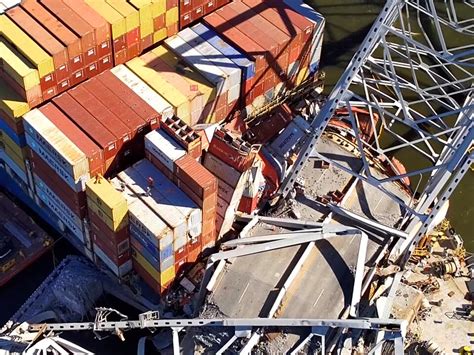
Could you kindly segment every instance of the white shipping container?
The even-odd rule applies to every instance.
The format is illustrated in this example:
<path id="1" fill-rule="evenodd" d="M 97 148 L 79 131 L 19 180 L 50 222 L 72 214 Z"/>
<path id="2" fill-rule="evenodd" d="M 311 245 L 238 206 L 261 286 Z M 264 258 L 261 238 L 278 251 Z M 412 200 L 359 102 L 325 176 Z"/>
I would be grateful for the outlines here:
<path id="1" fill-rule="evenodd" d="M 97 257 L 117 276 L 119 277 L 123 277 L 124 276 L 132 270 L 132 262 L 133 261 L 129 260 L 120 266 L 116 265 L 105 253 L 102 249 L 96 245 L 94 245 L 94 252 Z"/>
<path id="2" fill-rule="evenodd" d="M 256 159 L 253 165 L 249 171 L 248 178 L 245 184 L 245 187 L 243 192 L 243 196 L 253 198 L 259 193 L 260 188 L 264 186 L 265 182 L 265 178 L 263 177 L 262 170 L 263 168 L 261 159 Z"/>
<path id="3" fill-rule="evenodd" d="M 111 184 L 119 191 L 120 191 L 126 200 L 129 213 L 129 220 L 149 241 L 153 245 L 159 249 L 163 249 L 164 248 L 173 242 L 173 232 L 165 222 L 140 199 L 133 191 L 126 187 L 122 188 L 122 184 L 117 177 L 111 180 Z"/>
<path id="4" fill-rule="evenodd" d="M 23 123 L 25 128 L 25 132 L 28 134 L 52 156 L 73 178 L 76 181 L 83 176 L 89 173 L 89 163 L 85 154 L 68 138 L 44 115 L 38 109 L 34 109 L 23 116 Z"/>
<path id="5" fill-rule="evenodd" d="M 183 148 L 176 142 L 165 132 L 162 130 L 155 130 L 148 133 L 145 137 L 145 149 L 148 151 L 156 158 L 166 167 L 172 172 L 174 172 L 174 162 L 182 157 L 186 154 L 186 150 Z"/>
<path id="6" fill-rule="evenodd" d="M 129 218 L 131 223 L 155 246 L 160 250 L 173 243 L 173 231 L 164 223 L 162 219 L 155 214 L 152 210 L 141 201 L 130 205 L 129 210 Z"/>
<path id="7" fill-rule="evenodd" d="M 229 231 L 232 226 L 239 204 L 243 194 L 243 192 L 248 175 L 248 171 L 243 174 L 238 184 L 235 189 L 231 200 L 227 207 L 227 209 L 223 217 L 223 223 L 219 234 L 220 236 Z"/>
<path id="8" fill-rule="evenodd" d="M 134 167 L 138 173 L 142 175 L 144 179 L 148 179 L 150 176 L 153 180 L 153 186 L 172 206 L 176 207 L 181 214 L 187 219 L 188 231 L 192 237 L 196 237 L 201 234 L 202 224 L 202 212 L 194 202 L 171 181 L 147 160 L 142 160 L 135 164 Z"/>
<path id="9" fill-rule="evenodd" d="M 184 59 L 187 63 L 197 69 L 201 75 L 202 75 L 216 87 L 217 91 L 217 96 L 219 96 L 227 91 L 229 87 L 226 87 L 226 77 L 224 73 L 209 61 L 204 58 L 197 50 L 193 48 L 181 38 L 176 35 L 165 40 L 165 42 L 168 46 L 174 52 Z"/>
<path id="10" fill-rule="evenodd" d="M 184 216 L 180 212 L 158 193 L 157 189 L 151 189 L 150 195 L 147 194 L 148 183 L 134 168 L 129 168 L 118 174 L 118 178 L 126 184 L 132 191 L 138 195 L 140 199 L 158 215 L 173 231 L 173 237 L 176 239 L 182 236 L 186 236 L 187 230 L 187 222 Z"/>
<path id="11" fill-rule="evenodd" d="M 306 133 L 305 131 L 309 128 L 309 124 L 300 116 L 296 116 L 279 136 L 271 143 L 270 147 L 273 153 L 281 157 L 285 157 L 289 155 L 300 141 L 304 138 Z"/>
<path id="12" fill-rule="evenodd" d="M 175 114 L 173 107 L 160 95 L 152 89 L 141 79 L 123 64 L 121 64 L 111 69 L 111 72 L 119 79 L 146 102 L 157 112 L 161 114 L 162 119 L 172 118 Z"/>
<path id="13" fill-rule="evenodd" d="M 188 236 L 186 235 L 182 236 L 179 236 L 181 237 L 175 239 L 174 242 L 174 248 L 173 248 L 175 252 L 176 252 L 183 248 L 187 245 L 188 240 Z"/>
<path id="14" fill-rule="evenodd" d="M 67 212 L 52 199 L 48 197 L 46 193 L 41 190 L 37 190 L 36 194 L 41 201 L 51 210 L 70 231 L 75 236 L 84 244 L 86 242 L 82 228 L 82 227 L 77 226 L 69 216 Z"/>
<path id="15" fill-rule="evenodd" d="M 240 85 L 242 73 L 240 68 L 234 63 L 208 42 L 206 41 L 190 28 L 186 28 L 179 32 L 178 36 L 184 40 L 192 47 L 198 51 L 213 65 L 219 68 L 226 76 L 228 81 L 227 86 L 229 88 L 235 85 L 241 86 Z"/>
<path id="16" fill-rule="evenodd" d="M 44 150 L 42 146 L 40 145 L 27 133 L 25 136 L 28 144 L 31 149 L 42 158 L 42 160 L 54 170 L 58 175 L 62 179 L 76 192 L 84 191 L 86 182 L 91 178 L 89 173 L 83 176 L 77 181 L 64 169 L 62 167 L 48 152 Z"/>
<path id="17" fill-rule="evenodd" d="M 220 179 L 224 181 L 233 188 L 237 185 L 243 174 L 232 167 L 225 163 L 214 155 L 208 152 L 205 156 L 204 162 L 204 166 L 212 173 Z"/>
<path id="18" fill-rule="evenodd" d="M 230 89 L 229 89 L 227 98 L 228 102 L 228 103 L 232 103 L 237 100 L 240 96 L 241 88 L 240 84 L 232 86 Z"/>

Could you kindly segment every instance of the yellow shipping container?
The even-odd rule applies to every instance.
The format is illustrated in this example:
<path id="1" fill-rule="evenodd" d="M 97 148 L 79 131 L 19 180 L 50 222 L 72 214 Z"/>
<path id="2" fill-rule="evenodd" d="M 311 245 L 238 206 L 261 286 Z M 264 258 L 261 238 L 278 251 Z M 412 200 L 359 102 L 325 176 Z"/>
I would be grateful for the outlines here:
<path id="1" fill-rule="evenodd" d="M 26 168 L 24 159 L 26 155 L 26 148 L 22 148 L 17 145 L 6 133 L 0 130 L 0 149 L 4 151 L 13 161 L 18 166 L 26 173 Z"/>
<path id="2" fill-rule="evenodd" d="M 128 211 L 127 203 L 122 194 L 113 187 L 107 179 L 101 177 L 97 177 L 89 180 L 86 184 L 86 193 L 88 200 L 96 204 L 102 211 L 106 215 L 111 219 L 115 221 L 122 220 L 127 215 Z"/>
<path id="3" fill-rule="evenodd" d="M 86 3 L 99 14 L 111 25 L 112 31 L 112 38 L 116 39 L 121 36 L 122 36 L 127 32 L 126 21 L 124 17 L 117 11 L 103 0 L 85 0 Z"/>
<path id="4" fill-rule="evenodd" d="M 162 76 L 153 69 L 146 66 L 145 62 L 139 58 L 134 58 L 126 63 L 127 67 L 143 80 L 173 106 L 178 117 L 186 121 L 190 119 L 190 112 L 189 103 L 185 96 L 176 88 L 165 80 Z"/>
<path id="5" fill-rule="evenodd" d="M 166 23 L 166 26 L 169 26 L 173 24 L 178 23 L 179 19 L 179 14 L 178 7 L 174 7 L 166 11 L 166 15 L 165 19 Z"/>
<path id="6" fill-rule="evenodd" d="M 4 111 L 8 115 L 12 118 L 19 118 L 30 110 L 28 103 L 22 98 L 2 79 L 0 79 L 0 110 Z"/>
<path id="7" fill-rule="evenodd" d="M 155 279 L 159 284 L 164 286 L 169 284 L 176 276 L 175 271 L 175 266 L 173 265 L 161 273 L 157 270 L 146 260 L 144 256 L 139 253 L 135 248 L 131 248 L 133 249 L 132 257 L 153 277 L 154 281 Z"/>
<path id="8" fill-rule="evenodd" d="M 139 13 L 134 7 L 122 0 L 105 0 L 109 4 L 126 19 L 126 24 L 127 32 L 132 30 L 140 26 L 140 22 Z"/>
<path id="9" fill-rule="evenodd" d="M 7 147 L 12 151 L 18 156 L 22 157 L 26 156 L 26 148 L 23 148 L 18 145 L 9 137 L 7 133 L 6 133 L 2 130 L 0 130 L 0 141 L 3 145 Z"/>
<path id="10" fill-rule="evenodd" d="M 154 29 L 153 24 L 152 9 L 152 5 L 151 0 L 130 0 L 130 4 L 135 7 L 139 12 L 140 26 L 140 31 L 141 39 L 153 33 Z"/>
<path id="11" fill-rule="evenodd" d="M 164 28 L 160 30 L 155 32 L 153 35 L 153 43 L 155 44 L 167 38 L 167 30 L 168 29 Z"/>
<path id="12" fill-rule="evenodd" d="M 24 56 L 30 60 L 37 69 L 40 77 L 43 77 L 54 72 L 54 67 L 53 58 L 39 46 L 24 32 L 13 22 L 9 18 L 2 14 L 0 17 L 0 35 L 3 35 L 9 42 L 13 43 Z"/>
<path id="13" fill-rule="evenodd" d="M 120 230 L 123 228 L 127 227 L 129 222 L 128 213 L 124 215 L 121 219 L 114 220 L 107 215 L 105 213 L 96 203 L 89 199 L 87 201 L 87 205 L 89 213 L 93 213 L 103 221 L 111 230 L 115 232 Z"/>
<path id="14" fill-rule="evenodd" d="M 151 0 L 152 6 L 152 17 L 155 18 L 156 18 L 162 15 L 166 12 L 166 1 L 162 0 Z"/>
<path id="15" fill-rule="evenodd" d="M 192 85 L 196 86 L 200 92 L 204 95 L 204 100 L 206 104 L 213 102 L 216 97 L 216 88 L 210 83 L 195 69 L 188 66 L 185 71 L 175 71 L 179 74 Z M 182 60 L 174 53 L 170 50 L 163 46 L 160 46 L 152 50 L 152 52 L 159 56 L 162 61 L 166 62 L 170 66 L 174 68 L 182 67 Z M 213 113 L 208 117 L 204 118 L 203 122 L 213 122 L 212 117 Z"/>
<path id="16" fill-rule="evenodd" d="M 17 83 L 26 90 L 28 90 L 40 84 L 39 74 L 31 62 L 28 61 L 23 55 L 18 52 L 0 37 L 0 55 L 3 62 L 3 70 Z"/>

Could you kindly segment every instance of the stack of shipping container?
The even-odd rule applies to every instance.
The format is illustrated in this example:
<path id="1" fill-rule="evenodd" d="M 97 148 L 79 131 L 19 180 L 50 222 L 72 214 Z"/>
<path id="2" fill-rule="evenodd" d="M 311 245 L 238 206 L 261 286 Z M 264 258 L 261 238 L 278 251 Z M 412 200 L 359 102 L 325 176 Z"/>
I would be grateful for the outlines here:
<path id="1" fill-rule="evenodd" d="M 133 269 L 152 289 L 161 294 L 167 291 L 175 278 L 231 228 L 237 210 L 251 214 L 256 208 L 266 182 L 258 146 L 247 143 L 238 135 L 215 124 L 232 118 L 235 113 L 249 113 L 267 103 L 282 90 L 298 85 L 311 73 L 318 69 L 323 25 L 323 18 L 307 6 L 296 1 L 256 0 L 234 1 L 222 0 L 194 1 L 160 0 L 24 0 L 18 5 L 12 0 L 6 6 L 0 5 L 0 164 L 41 209 L 47 210 L 74 245 L 92 259 L 107 266 L 117 277 L 123 277 Z M 196 130 L 193 126 L 212 123 Z"/>
<path id="2" fill-rule="evenodd" d="M 93 244 L 94 255 L 110 269 L 117 276 L 122 277 L 132 270 L 132 266 L 129 233 L 129 223 L 128 202 L 124 195 L 118 191 L 110 182 L 100 176 L 96 176 L 88 181 L 86 185 L 87 204 L 89 219 L 90 233 Z"/>
<path id="3" fill-rule="evenodd" d="M 181 29 L 200 19 L 204 16 L 212 12 L 218 8 L 230 2 L 230 0 L 179 0 L 180 24 L 180 29 Z"/>

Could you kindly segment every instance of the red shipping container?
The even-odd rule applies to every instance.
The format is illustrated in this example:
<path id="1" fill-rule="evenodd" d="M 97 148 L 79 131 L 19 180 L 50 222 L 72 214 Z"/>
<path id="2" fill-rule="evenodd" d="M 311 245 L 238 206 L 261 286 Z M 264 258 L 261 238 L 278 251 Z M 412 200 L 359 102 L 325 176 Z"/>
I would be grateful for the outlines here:
<path id="1" fill-rule="evenodd" d="M 242 197 L 239 204 L 238 211 L 240 211 L 249 214 L 253 213 L 257 207 L 258 201 L 258 193 L 256 196 L 252 197 L 242 196 Z"/>
<path id="2" fill-rule="evenodd" d="M 120 230 L 115 232 L 109 228 L 105 222 L 89 209 L 89 214 L 90 225 L 92 230 L 101 232 L 102 236 L 101 237 L 102 240 L 106 241 L 109 246 L 109 248 L 116 249 L 120 246 L 120 250 L 126 249 L 127 244 L 128 246 L 130 245 L 125 242 L 129 242 L 130 236 L 128 226 L 126 226 Z"/>
<path id="3" fill-rule="evenodd" d="M 231 1 L 229 0 L 216 0 L 216 8 L 218 8 L 224 5 L 229 3 Z"/>
<path id="4" fill-rule="evenodd" d="M 190 0 L 179 0 L 179 9 L 180 13 L 185 13 L 192 10 L 193 9 L 194 1 Z"/>
<path id="5" fill-rule="evenodd" d="M 39 109 L 49 120 L 85 154 L 88 159 L 90 172 L 91 177 L 92 177 L 98 174 L 104 174 L 104 163 L 103 150 L 98 146 L 82 131 L 61 111 L 52 103 L 48 103 L 39 108 Z"/>
<path id="6" fill-rule="evenodd" d="M 19 26 L 49 54 L 53 59 L 55 70 L 55 76 L 58 81 L 68 77 L 69 73 L 69 69 L 68 64 L 69 60 L 67 50 L 67 48 L 61 43 L 24 10 L 19 5 L 10 9 L 6 12 L 7 16 Z"/>
<path id="7" fill-rule="evenodd" d="M 216 223 L 215 218 L 216 220 L 216 208 L 214 204 L 214 209 L 212 215 L 212 220 L 211 218 L 209 219 L 205 218 L 203 224 L 202 229 L 202 233 L 203 237 L 206 236 L 207 236 L 211 233 L 215 232 Z"/>
<path id="8" fill-rule="evenodd" d="M 174 23 L 176 24 L 173 24 L 166 26 L 167 30 L 167 36 L 170 37 L 178 33 L 179 29 L 178 23 Z"/>
<path id="9" fill-rule="evenodd" d="M 58 94 L 65 91 L 70 88 L 71 84 L 70 83 L 69 77 L 68 79 L 63 80 L 57 84 L 57 88 Z"/>
<path id="10" fill-rule="evenodd" d="M 84 63 L 88 64 L 98 59 L 96 48 L 97 45 L 95 37 L 94 28 L 92 27 L 66 5 L 63 2 L 55 0 L 41 0 L 41 4 L 57 17 L 62 22 L 68 26 L 78 37 L 80 37 L 82 46 Z"/>
<path id="11" fill-rule="evenodd" d="M 151 106 L 113 74 L 109 71 L 107 71 L 97 77 L 98 81 L 99 80 L 115 94 L 144 120 L 150 125 L 150 130 L 159 129 L 161 118 L 161 114 L 155 111 Z"/>
<path id="12" fill-rule="evenodd" d="M 245 135 L 245 139 L 252 144 L 264 144 L 266 143 L 275 136 L 289 124 L 293 118 L 293 114 L 290 108 L 285 104 L 278 106 L 271 112 L 265 117 L 259 120 L 257 124 L 249 128 Z"/>
<path id="13" fill-rule="evenodd" d="M 44 101 L 48 100 L 54 97 L 57 93 L 56 85 L 42 92 L 42 96 Z"/>
<path id="14" fill-rule="evenodd" d="M 289 56 L 292 37 L 279 28 L 276 24 L 271 21 L 269 21 L 262 16 L 259 11 L 253 11 L 254 7 L 252 6 L 248 6 L 243 2 L 237 2 L 232 4 L 235 9 L 242 13 L 249 14 L 249 10 L 254 14 L 251 19 L 262 31 L 267 37 L 272 39 L 277 48 L 273 61 L 268 63 L 270 66 L 274 65 L 274 72 L 280 79 L 280 81 L 286 81 L 285 75 L 289 64 Z"/>
<path id="15" fill-rule="evenodd" d="M 43 102 L 42 92 L 40 86 L 36 86 L 28 90 L 26 90 L 22 87 L 14 80 L 8 75 L 4 74 L 2 76 L 3 81 L 7 83 L 12 89 L 28 102 L 30 108 L 37 106 Z"/>
<path id="16" fill-rule="evenodd" d="M 166 0 L 166 9 L 169 10 L 173 8 L 174 7 L 178 7 L 178 4 L 179 0 Z"/>
<path id="17" fill-rule="evenodd" d="M 212 232 L 205 234 L 202 235 L 201 243 L 203 252 L 204 251 L 208 248 L 212 248 L 215 246 L 216 240 L 216 233 L 215 228 Z"/>
<path id="18" fill-rule="evenodd" d="M 108 40 L 99 44 L 98 43 L 97 49 L 98 53 L 98 57 L 104 57 L 112 54 L 112 47 L 111 40 Z"/>
<path id="19" fill-rule="evenodd" d="M 126 41 L 127 47 L 129 47 L 136 44 L 140 42 L 140 28 L 138 27 L 131 30 L 126 33 Z"/>
<path id="20" fill-rule="evenodd" d="M 190 263 L 194 263 L 198 260 L 202 250 L 201 241 L 201 237 L 199 237 L 195 242 L 191 243 L 191 242 L 187 244 L 187 261 Z"/>
<path id="21" fill-rule="evenodd" d="M 198 196 L 203 200 L 207 197 L 217 192 L 217 178 L 202 165 L 192 158 L 190 155 L 187 154 L 175 162 L 175 173 L 177 178 L 183 182 Z"/>
<path id="22" fill-rule="evenodd" d="M 216 241 L 221 235 L 221 230 L 223 225 L 224 219 L 220 215 L 216 214 Z"/>
<path id="23" fill-rule="evenodd" d="M 96 119 L 66 92 L 53 99 L 53 102 L 84 132 L 104 151 L 104 160 L 109 161 L 115 157 L 118 151 L 119 147 L 117 140 L 109 131 L 104 128 L 100 122 Z"/>
<path id="24" fill-rule="evenodd" d="M 178 276 L 187 269 L 188 265 L 187 258 L 185 257 L 181 259 L 176 261 L 175 262 L 175 274 Z"/>
<path id="25" fill-rule="evenodd" d="M 154 21 L 154 31 L 156 32 L 166 27 L 165 18 L 165 13 L 154 18 L 153 23 Z"/>
<path id="26" fill-rule="evenodd" d="M 123 35 L 113 39 L 112 45 L 113 49 L 113 53 L 115 54 L 115 53 L 120 51 L 126 49 L 126 37 L 127 36 Z"/>
<path id="27" fill-rule="evenodd" d="M 130 60 L 136 57 L 140 54 L 141 49 L 140 48 L 140 40 L 139 42 L 132 44 L 127 47 L 127 60 Z"/>
<path id="28" fill-rule="evenodd" d="M 94 62 L 89 64 L 85 67 L 85 74 L 87 78 L 91 78 L 98 74 L 99 71 L 98 62 Z"/>
<path id="29" fill-rule="evenodd" d="M 140 46 L 140 53 L 142 52 L 153 45 L 153 34 L 150 34 L 141 39 Z"/>
<path id="30" fill-rule="evenodd" d="M 192 12 L 193 13 L 192 17 L 194 21 L 195 21 L 203 17 L 204 15 L 204 7 L 202 5 L 194 8 Z"/>
<path id="31" fill-rule="evenodd" d="M 53 87 L 56 86 L 56 77 L 54 76 L 54 72 L 40 78 L 40 82 L 41 90 L 44 91 L 48 90 L 48 89 Z"/>
<path id="32" fill-rule="evenodd" d="M 78 86 L 68 91 L 68 93 L 92 115 L 101 123 L 104 128 L 105 128 L 116 137 L 119 149 L 132 138 L 127 126 L 120 121 L 106 106 L 102 104 L 82 86 Z"/>
<path id="33" fill-rule="evenodd" d="M 111 53 L 111 43 L 110 45 L 111 34 L 110 25 L 96 12 L 84 2 L 75 0 L 62 0 L 67 6 L 89 24 L 94 29 L 95 39 L 97 47 L 97 57 L 103 57 Z"/>
<path id="34" fill-rule="evenodd" d="M 187 247 L 186 245 L 174 251 L 174 256 L 175 260 L 180 260 L 184 258 L 187 258 Z"/>
<path id="35" fill-rule="evenodd" d="M 85 74 L 83 69 L 81 69 L 71 74 L 70 79 L 71 86 L 74 86 L 85 80 Z"/>
<path id="36" fill-rule="evenodd" d="M 131 252 L 130 248 L 120 254 L 117 249 L 111 248 L 102 238 L 104 237 L 99 233 L 92 231 L 92 237 L 93 243 L 99 247 L 117 266 L 121 266 L 127 262 L 131 259 Z"/>
<path id="37" fill-rule="evenodd" d="M 145 128 L 148 123 L 143 120 L 110 90 L 98 80 L 94 78 L 86 82 L 82 85 L 86 90 L 105 106 L 128 127 L 132 140 L 138 133 L 143 135 L 146 131 Z"/>
<path id="38" fill-rule="evenodd" d="M 232 167 L 241 172 L 247 171 L 252 165 L 259 150 L 259 146 L 252 146 L 246 142 L 239 138 L 234 138 L 222 130 L 217 129 L 215 132 L 213 138 L 210 143 L 208 151 Z"/>
<path id="39" fill-rule="evenodd" d="M 83 64 L 81 39 L 66 26 L 61 22 L 52 14 L 42 6 L 35 0 L 25 0 L 21 2 L 21 7 L 26 11 L 52 35 L 58 39 L 63 45 L 67 47 L 67 51 L 69 60 L 69 74 L 82 68 Z"/>
<path id="40" fill-rule="evenodd" d="M 193 20 L 193 16 L 192 12 L 187 12 L 182 14 L 181 13 L 180 20 L 180 29 L 182 29 L 188 26 Z"/>
<path id="41" fill-rule="evenodd" d="M 101 58 L 99 58 L 98 63 L 98 69 L 99 73 L 107 70 L 112 68 L 113 66 L 112 55 L 110 54 L 107 55 Z"/>
<path id="42" fill-rule="evenodd" d="M 122 50 L 114 52 L 114 65 L 117 65 L 125 63 L 127 61 L 127 57 L 128 53 L 126 48 L 122 49 Z"/>
<path id="43" fill-rule="evenodd" d="M 86 196 L 84 192 L 77 192 L 73 190 L 69 186 L 41 157 L 30 149 L 28 149 L 28 154 L 33 172 L 61 199 L 63 203 L 67 205 L 73 212 L 81 218 L 84 218 L 87 214 Z"/>
<path id="44" fill-rule="evenodd" d="M 272 37 L 269 37 L 262 32 L 264 30 L 259 28 L 259 24 L 252 18 L 256 15 L 253 11 L 248 12 L 248 8 L 244 4 L 233 2 L 219 9 L 214 12 L 227 22 L 227 26 L 234 26 L 241 32 L 258 44 L 263 49 L 258 53 L 263 53 L 265 57 L 264 69 L 267 68 L 271 59 L 276 58 L 278 49 L 277 46 Z M 238 40 L 234 42 L 239 46 L 242 41 Z M 256 67 L 256 72 L 260 72 L 261 68 Z M 214 16 L 214 13 L 209 16 Z"/>
<path id="45" fill-rule="evenodd" d="M 216 9 L 217 8 L 216 4 L 216 0 L 207 0 L 209 1 L 204 1 L 203 7 L 204 9 L 204 14 L 206 15 L 210 13 Z"/>

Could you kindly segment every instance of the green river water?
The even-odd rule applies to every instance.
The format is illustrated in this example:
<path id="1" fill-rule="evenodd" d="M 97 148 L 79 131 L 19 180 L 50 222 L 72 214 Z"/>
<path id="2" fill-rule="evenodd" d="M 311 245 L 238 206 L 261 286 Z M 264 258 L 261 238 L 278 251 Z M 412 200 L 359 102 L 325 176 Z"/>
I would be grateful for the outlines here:
<path id="1" fill-rule="evenodd" d="M 326 20 L 325 36 L 322 54 L 322 67 L 326 74 L 326 93 L 329 93 L 343 72 L 379 13 L 385 1 L 353 0 L 315 0 L 306 2 L 325 16 Z M 474 171 L 468 171 L 450 199 L 450 206 L 448 217 L 455 228 L 462 236 L 466 244 L 467 249 L 474 250 L 474 234 L 471 228 L 474 216 Z M 402 162 L 407 166 L 416 163 L 415 159 L 403 158 Z"/>

